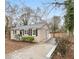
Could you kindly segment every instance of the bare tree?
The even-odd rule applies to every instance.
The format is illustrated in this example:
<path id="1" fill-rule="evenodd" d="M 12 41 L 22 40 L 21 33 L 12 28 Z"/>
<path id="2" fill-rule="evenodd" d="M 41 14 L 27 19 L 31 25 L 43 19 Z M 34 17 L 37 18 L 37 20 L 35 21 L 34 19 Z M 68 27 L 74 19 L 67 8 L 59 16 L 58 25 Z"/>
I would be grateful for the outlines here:
<path id="1" fill-rule="evenodd" d="M 45 20 L 42 19 L 44 19 L 46 14 L 46 10 L 39 7 L 37 7 L 34 11 L 33 15 L 32 15 L 34 23 L 40 22 Z"/>
<path id="2" fill-rule="evenodd" d="M 6 0 L 6 4 L 5 11 L 5 24 L 6 22 L 5 27 L 5 35 L 9 35 L 6 37 L 9 37 L 10 40 L 10 32 L 12 24 L 12 21 L 16 14 L 16 10 L 17 10 L 16 6 L 12 6 L 8 1 L 9 0 Z"/>
<path id="3" fill-rule="evenodd" d="M 20 17 L 20 21 L 22 21 L 24 25 L 27 25 L 29 20 L 30 20 L 31 16 L 31 15 L 33 12 L 33 11 L 30 7 L 24 6 L 19 10 L 21 10 L 20 14 L 21 12 L 19 19 Z"/>
<path id="4" fill-rule="evenodd" d="M 33 10 L 29 7 L 25 6 L 26 7 L 22 7 L 21 12 L 22 12 L 20 18 L 25 25 L 26 22 L 26 25 L 28 21 L 30 21 L 35 24 L 36 23 L 41 22 L 43 17 L 43 14 L 41 13 L 43 13 L 41 9 L 38 7 L 37 9 Z"/>
<path id="5" fill-rule="evenodd" d="M 50 28 L 52 32 L 56 32 L 59 28 L 60 20 L 61 22 L 60 16 L 54 16 L 51 21 L 50 24 Z"/>

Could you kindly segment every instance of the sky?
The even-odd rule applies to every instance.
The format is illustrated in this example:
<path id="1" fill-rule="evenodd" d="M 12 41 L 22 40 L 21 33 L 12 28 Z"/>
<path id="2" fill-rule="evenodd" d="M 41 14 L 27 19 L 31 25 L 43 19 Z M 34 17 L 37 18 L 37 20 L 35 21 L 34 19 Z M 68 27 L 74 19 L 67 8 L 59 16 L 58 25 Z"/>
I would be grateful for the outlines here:
<path id="1" fill-rule="evenodd" d="M 19 8 L 20 7 L 23 5 L 25 5 L 33 9 L 36 9 L 38 7 L 45 8 L 49 5 L 44 3 L 50 3 L 56 1 L 54 0 L 7 0 L 5 1 L 9 1 L 11 5 L 13 5 L 17 4 Z M 49 12 L 51 10 L 51 11 L 48 16 L 47 17 L 48 19 L 54 16 L 63 16 L 65 14 L 63 10 L 62 9 L 62 8 L 55 9 L 54 7 L 52 10 L 51 9 L 52 7 L 51 5 L 48 9 Z M 56 0 L 59 2 L 64 2 L 64 0 Z"/>

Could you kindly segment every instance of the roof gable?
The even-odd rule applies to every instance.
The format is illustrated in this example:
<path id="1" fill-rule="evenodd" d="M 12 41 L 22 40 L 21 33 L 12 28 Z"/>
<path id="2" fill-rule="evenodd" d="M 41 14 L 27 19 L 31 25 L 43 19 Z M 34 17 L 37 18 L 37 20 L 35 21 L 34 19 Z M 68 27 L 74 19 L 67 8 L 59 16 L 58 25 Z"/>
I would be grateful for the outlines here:
<path id="1" fill-rule="evenodd" d="M 48 23 L 44 22 L 40 22 L 36 24 L 27 25 L 21 26 L 19 26 L 11 29 L 17 29 L 21 30 L 22 29 L 26 29 L 27 30 L 31 28 L 32 29 L 38 28 L 37 29 L 41 28 L 48 25 L 45 25 Z"/>

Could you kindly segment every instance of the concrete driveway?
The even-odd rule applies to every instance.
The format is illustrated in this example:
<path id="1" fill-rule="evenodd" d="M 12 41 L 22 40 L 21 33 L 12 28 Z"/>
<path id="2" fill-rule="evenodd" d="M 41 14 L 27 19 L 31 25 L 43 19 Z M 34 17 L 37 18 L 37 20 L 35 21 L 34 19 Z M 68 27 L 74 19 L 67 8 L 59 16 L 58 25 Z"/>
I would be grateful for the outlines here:
<path id="1" fill-rule="evenodd" d="M 15 52 L 7 54 L 6 57 L 6 59 L 48 59 L 50 58 L 46 56 L 51 53 L 48 53 L 52 50 L 50 49 L 53 49 L 52 53 L 54 51 L 57 45 L 53 44 L 50 44 L 51 41 L 48 42 L 50 43 L 43 43 L 35 45 L 27 49 L 28 48 L 19 49 L 21 50 L 16 50 Z"/>

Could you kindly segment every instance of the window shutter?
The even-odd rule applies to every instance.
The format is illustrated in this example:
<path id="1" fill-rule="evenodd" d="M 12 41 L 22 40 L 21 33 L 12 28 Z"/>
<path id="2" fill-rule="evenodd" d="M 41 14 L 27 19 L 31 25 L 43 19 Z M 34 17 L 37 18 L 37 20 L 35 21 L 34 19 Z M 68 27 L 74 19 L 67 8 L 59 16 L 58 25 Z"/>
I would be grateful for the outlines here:
<path id="1" fill-rule="evenodd" d="M 23 36 L 24 34 L 24 29 L 23 31 Z"/>
<path id="2" fill-rule="evenodd" d="M 15 29 L 15 33 L 16 35 L 16 31 Z"/>
<path id="3" fill-rule="evenodd" d="M 36 36 L 38 36 L 38 30 L 36 28 Z"/>
<path id="4" fill-rule="evenodd" d="M 30 29 L 30 34 L 32 37 L 32 29 Z"/>

